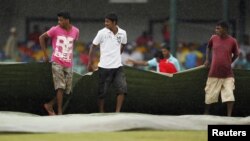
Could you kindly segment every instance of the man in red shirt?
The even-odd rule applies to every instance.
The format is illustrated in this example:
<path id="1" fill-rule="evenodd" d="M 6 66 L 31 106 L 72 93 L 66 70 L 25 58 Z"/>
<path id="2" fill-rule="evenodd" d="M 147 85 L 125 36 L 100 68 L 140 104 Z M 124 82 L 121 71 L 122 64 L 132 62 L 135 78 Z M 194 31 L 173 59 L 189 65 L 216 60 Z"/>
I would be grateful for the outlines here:
<path id="1" fill-rule="evenodd" d="M 173 63 L 172 63 L 168 60 L 164 58 L 162 59 L 160 59 L 159 62 L 159 71 L 163 73 L 172 73 L 170 74 L 175 73 L 177 72 L 177 70 Z"/>
<path id="2" fill-rule="evenodd" d="M 209 114 L 209 109 L 211 104 L 214 103 L 218 102 L 218 98 L 221 93 L 221 98 L 223 103 L 227 103 L 227 116 L 231 116 L 235 99 L 234 96 L 233 91 L 235 87 L 234 82 L 234 77 L 233 72 L 231 66 L 232 62 L 238 57 L 239 53 L 238 45 L 236 39 L 229 35 L 228 33 L 228 29 L 229 27 L 227 23 L 223 21 L 219 21 L 221 22 L 218 22 L 215 28 L 215 32 L 216 34 L 211 37 L 207 47 L 206 56 L 205 66 L 209 67 L 209 71 L 208 78 L 206 83 L 205 92 L 205 103 L 206 105 L 205 110 L 205 114 Z M 210 52 L 211 54 L 211 60 L 209 60 Z"/>

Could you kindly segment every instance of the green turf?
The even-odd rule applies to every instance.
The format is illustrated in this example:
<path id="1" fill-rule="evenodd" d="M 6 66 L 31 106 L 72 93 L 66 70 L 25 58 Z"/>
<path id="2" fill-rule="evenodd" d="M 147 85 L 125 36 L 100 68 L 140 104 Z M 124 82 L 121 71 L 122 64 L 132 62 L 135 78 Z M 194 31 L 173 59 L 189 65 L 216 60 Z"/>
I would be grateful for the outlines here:
<path id="1" fill-rule="evenodd" d="M 0 141 L 206 141 L 207 139 L 207 131 L 125 131 L 121 132 L 109 132 L 81 133 L 74 133 L 42 134 L 3 134 L 5 133 L 0 134 Z"/>

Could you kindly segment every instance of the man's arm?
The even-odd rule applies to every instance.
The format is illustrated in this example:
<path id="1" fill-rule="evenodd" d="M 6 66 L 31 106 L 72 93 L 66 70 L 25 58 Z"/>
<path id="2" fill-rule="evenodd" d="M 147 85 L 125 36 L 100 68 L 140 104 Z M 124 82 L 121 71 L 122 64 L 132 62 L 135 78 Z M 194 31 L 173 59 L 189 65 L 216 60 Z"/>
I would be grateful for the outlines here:
<path id="1" fill-rule="evenodd" d="M 89 51 L 89 60 L 87 68 L 89 72 L 90 72 L 94 71 L 93 66 L 93 59 L 94 53 L 93 48 L 96 48 L 98 46 L 93 44 L 92 44 Z"/>
<path id="2" fill-rule="evenodd" d="M 40 36 L 39 35 L 39 39 L 40 45 L 44 53 L 45 61 L 48 62 L 49 62 L 49 58 L 47 53 L 46 50 L 47 46 L 46 45 L 46 40 L 45 42 L 46 38 L 49 38 L 48 34 L 46 32 L 44 33 Z"/>
<path id="3" fill-rule="evenodd" d="M 235 52 L 237 53 L 233 53 L 232 59 L 232 63 L 237 59 L 239 55 L 239 51 Z"/>
<path id="4" fill-rule="evenodd" d="M 208 45 L 206 49 L 206 58 L 204 64 L 206 67 L 209 67 L 210 63 L 209 61 L 209 57 L 211 53 L 211 47 Z"/>
<path id="5" fill-rule="evenodd" d="M 146 61 L 137 61 L 130 59 L 128 59 L 127 62 L 129 64 L 131 64 L 139 66 L 148 66 L 148 62 Z"/>
<path id="6" fill-rule="evenodd" d="M 238 44 L 239 43 L 235 42 L 234 51 L 233 49 L 232 63 L 238 58 L 240 53 Z"/>
<path id="7" fill-rule="evenodd" d="M 124 50 L 126 45 L 125 44 L 121 44 L 121 55 Z"/>
<path id="8" fill-rule="evenodd" d="M 176 66 L 177 72 L 178 72 L 182 71 L 181 70 L 180 64 L 177 58 L 176 61 L 174 64 L 175 68 Z"/>

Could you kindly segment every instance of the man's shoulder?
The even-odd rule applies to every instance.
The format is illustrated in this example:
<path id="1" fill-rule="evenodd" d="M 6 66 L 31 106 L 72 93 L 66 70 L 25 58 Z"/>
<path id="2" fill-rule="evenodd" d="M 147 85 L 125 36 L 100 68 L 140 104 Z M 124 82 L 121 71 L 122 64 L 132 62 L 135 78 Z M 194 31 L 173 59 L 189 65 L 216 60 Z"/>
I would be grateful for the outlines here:
<path id="1" fill-rule="evenodd" d="M 53 26 L 48 30 L 55 30 L 59 29 L 59 26 L 57 25 Z"/>
<path id="2" fill-rule="evenodd" d="M 214 33 L 211 37 L 211 39 L 219 38 L 219 36 L 215 34 Z"/>
<path id="3" fill-rule="evenodd" d="M 157 59 L 155 57 L 147 61 L 148 62 L 154 63 L 152 62 L 156 63 L 155 62 L 157 63 Z"/>
<path id="4" fill-rule="evenodd" d="M 110 31 L 106 28 L 101 28 L 103 29 L 98 30 L 97 34 L 99 35 L 97 36 L 102 36 L 108 33 Z"/>
<path id="5" fill-rule="evenodd" d="M 79 32 L 79 28 L 75 27 L 77 26 L 72 25 L 72 28 L 77 31 Z"/>
<path id="6" fill-rule="evenodd" d="M 176 66 L 180 65 L 180 64 L 178 60 L 178 59 L 171 55 L 171 58 L 170 56 L 169 61 L 175 65 L 178 65 Z"/>
<path id="7" fill-rule="evenodd" d="M 60 28 L 57 24 L 57 26 L 53 26 L 47 31 L 46 32 L 49 36 L 50 37 L 51 37 L 55 34 L 60 30 Z"/>
<path id="8" fill-rule="evenodd" d="M 119 27 L 118 28 L 120 33 L 126 34 L 126 31 L 123 29 Z"/>
<path id="9" fill-rule="evenodd" d="M 173 61 L 178 61 L 177 57 L 176 59 L 172 54 L 169 59 Z"/>
<path id="10" fill-rule="evenodd" d="M 101 33 L 105 33 L 110 31 L 108 29 L 104 27 L 104 28 L 101 29 L 97 32 Z"/>
<path id="11" fill-rule="evenodd" d="M 237 40 L 237 39 L 230 35 L 229 37 L 231 41 L 232 40 L 236 42 Z"/>

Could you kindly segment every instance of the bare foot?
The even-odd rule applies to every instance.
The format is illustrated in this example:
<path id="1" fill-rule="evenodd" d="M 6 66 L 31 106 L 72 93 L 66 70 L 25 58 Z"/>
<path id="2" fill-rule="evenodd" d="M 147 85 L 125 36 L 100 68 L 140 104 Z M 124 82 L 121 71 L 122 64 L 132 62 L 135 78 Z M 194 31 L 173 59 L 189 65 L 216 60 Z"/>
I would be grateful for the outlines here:
<path id="1" fill-rule="evenodd" d="M 46 111 L 47 111 L 50 116 L 55 115 L 56 115 L 53 109 L 53 107 L 48 104 L 44 104 L 44 107 Z"/>

